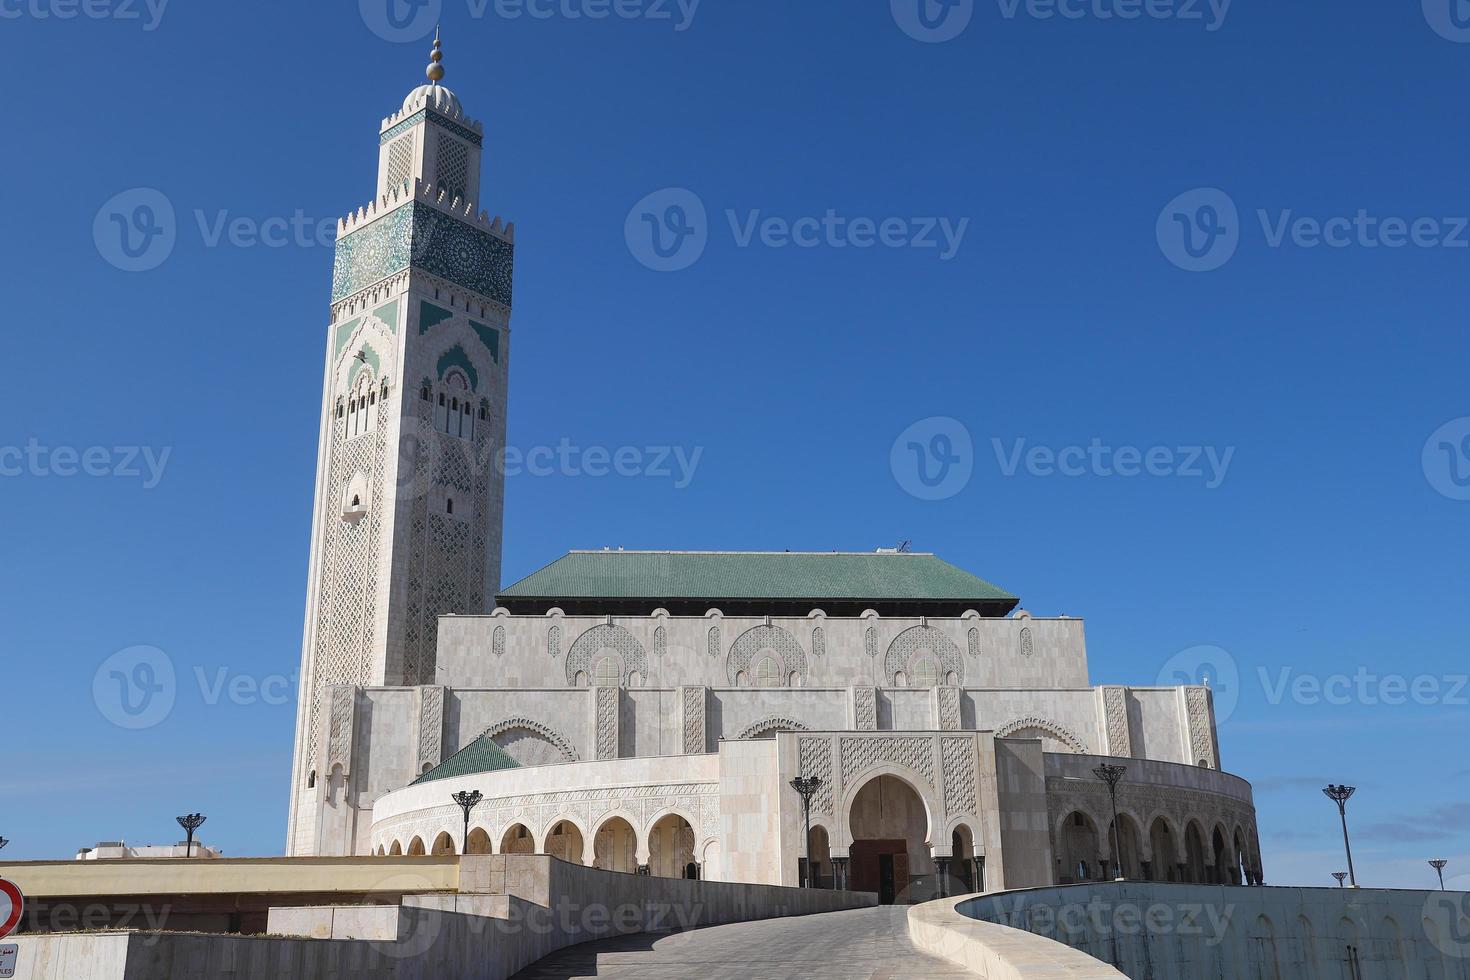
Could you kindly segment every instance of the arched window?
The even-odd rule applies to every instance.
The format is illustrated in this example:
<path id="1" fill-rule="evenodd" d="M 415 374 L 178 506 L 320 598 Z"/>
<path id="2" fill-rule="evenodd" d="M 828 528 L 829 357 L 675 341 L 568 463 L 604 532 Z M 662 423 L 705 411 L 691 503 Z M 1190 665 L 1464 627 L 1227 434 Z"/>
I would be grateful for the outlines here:
<path id="1" fill-rule="evenodd" d="M 596 685 L 606 687 L 619 686 L 621 682 L 621 666 L 617 658 L 612 656 L 606 656 L 597 662 L 595 669 Z"/>
<path id="2" fill-rule="evenodd" d="M 452 498 L 446 498 L 446 513 L 449 515 L 453 515 L 454 511 L 454 503 Z"/>
<path id="3" fill-rule="evenodd" d="M 430 402 L 431 398 L 430 388 L 424 386 L 421 390 L 421 400 Z"/>
<path id="4" fill-rule="evenodd" d="M 910 687 L 930 689 L 938 684 L 938 671 L 935 662 L 927 657 L 921 657 L 913 664 L 913 668 Z"/>
<path id="5" fill-rule="evenodd" d="M 756 666 L 756 687 L 781 687 L 781 674 L 774 657 L 763 657 Z"/>

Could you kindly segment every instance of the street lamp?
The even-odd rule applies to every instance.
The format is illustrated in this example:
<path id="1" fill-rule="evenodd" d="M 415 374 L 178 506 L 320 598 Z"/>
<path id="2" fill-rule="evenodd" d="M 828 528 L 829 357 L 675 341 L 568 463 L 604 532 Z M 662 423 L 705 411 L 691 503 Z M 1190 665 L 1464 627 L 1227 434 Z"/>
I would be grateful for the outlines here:
<path id="1" fill-rule="evenodd" d="M 1121 880 L 1124 876 L 1121 858 L 1120 839 L 1116 801 L 1117 785 L 1127 770 L 1124 766 L 1102 764 L 1092 770 L 1093 774 L 1107 784 L 1112 804 L 1113 854 L 1114 864 L 1117 870 L 1117 878 Z"/>
<path id="2" fill-rule="evenodd" d="M 811 799 L 817 790 L 821 782 L 821 778 L 813 776 L 809 777 L 798 776 L 791 780 L 790 784 L 801 796 L 804 810 L 805 832 L 806 887 L 814 887 L 813 880 L 811 857 L 810 816 Z"/>
<path id="3" fill-rule="evenodd" d="M 187 834 L 186 843 L 186 857 L 192 857 L 192 844 L 196 830 L 208 819 L 200 814 L 194 813 L 183 816 L 176 817 L 177 822 L 185 829 Z"/>
<path id="4" fill-rule="evenodd" d="M 452 794 L 452 798 L 463 810 L 464 829 L 463 833 L 461 854 L 468 854 L 467 841 L 471 811 L 483 800 L 483 795 L 479 790 L 472 791 L 462 791 Z"/>
<path id="5" fill-rule="evenodd" d="M 1355 793 L 1355 787 L 1329 784 L 1323 791 L 1324 795 L 1335 802 L 1339 810 L 1342 826 L 1348 866 L 1348 878 L 1356 889 L 1357 885 L 1352 859 L 1345 814 L 1345 807 L 1347 800 Z"/>
<path id="6" fill-rule="evenodd" d="M 1332 872 L 1332 877 L 1337 880 L 1340 888 L 1344 887 L 1343 883 L 1347 876 L 1347 872 Z"/>
<path id="7" fill-rule="evenodd" d="M 9 842 L 7 838 L 0 837 L 0 849 L 3 849 Z"/>
<path id="8" fill-rule="evenodd" d="M 1448 862 L 1444 859 L 1433 859 L 1428 862 L 1430 866 L 1436 870 L 1438 876 L 1441 889 L 1443 892 L 1445 889 L 1443 875 L 1443 870 Z"/>

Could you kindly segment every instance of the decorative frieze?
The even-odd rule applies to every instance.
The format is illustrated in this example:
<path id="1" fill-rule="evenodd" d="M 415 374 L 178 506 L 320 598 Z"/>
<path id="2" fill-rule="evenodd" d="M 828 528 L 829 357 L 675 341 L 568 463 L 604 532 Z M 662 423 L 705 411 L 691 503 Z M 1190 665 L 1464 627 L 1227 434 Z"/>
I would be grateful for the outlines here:
<path id="1" fill-rule="evenodd" d="M 422 773 L 443 761 L 443 744 L 445 688 L 437 686 L 419 687 L 418 724 L 418 772 Z"/>
<path id="2" fill-rule="evenodd" d="M 1133 757 L 1127 702 L 1127 691 L 1124 687 L 1108 686 L 1100 689 L 1104 718 L 1104 725 L 1107 741 L 1107 753 L 1112 756 Z"/>

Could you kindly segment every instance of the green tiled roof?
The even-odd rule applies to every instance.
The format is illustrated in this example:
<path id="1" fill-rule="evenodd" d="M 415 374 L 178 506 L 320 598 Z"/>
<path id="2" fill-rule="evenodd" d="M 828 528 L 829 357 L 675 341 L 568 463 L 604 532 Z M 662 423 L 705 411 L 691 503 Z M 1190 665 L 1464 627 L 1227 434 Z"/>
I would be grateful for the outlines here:
<path id="1" fill-rule="evenodd" d="M 518 763 L 498 745 L 486 736 L 481 736 L 413 782 L 417 784 L 440 779 L 520 767 Z"/>
<path id="2" fill-rule="evenodd" d="M 505 599 L 555 598 L 578 599 L 690 599 L 789 600 L 959 601 L 1015 602 L 1017 597 L 928 553 L 760 553 L 579 551 L 570 553 L 500 592 Z"/>

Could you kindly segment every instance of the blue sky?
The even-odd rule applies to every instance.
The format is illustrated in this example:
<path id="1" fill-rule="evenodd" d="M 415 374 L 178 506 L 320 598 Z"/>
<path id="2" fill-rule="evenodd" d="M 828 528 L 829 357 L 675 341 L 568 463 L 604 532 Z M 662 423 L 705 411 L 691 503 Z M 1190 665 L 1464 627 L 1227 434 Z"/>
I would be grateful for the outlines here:
<path id="1" fill-rule="evenodd" d="M 1094 682 L 1152 684 L 1183 664 L 1235 695 L 1220 729 L 1224 766 L 1255 782 L 1268 882 L 1323 884 L 1343 863 L 1335 810 L 1318 789 L 1328 781 L 1354 783 L 1355 859 L 1364 884 L 1427 885 L 1432 856 L 1470 873 L 1466 584 L 1467 365 L 1464 93 L 1470 49 L 1446 9 L 1414 3 L 1167 5 L 1129 21 L 1107 0 L 1047 19 L 1044 6 L 977 0 L 958 36 L 932 44 L 899 3 L 729 3 L 630 5 L 641 17 L 570 18 L 586 0 L 567 0 L 546 19 L 442 0 L 448 81 L 488 134 L 483 207 L 518 222 L 510 444 L 699 451 L 693 478 L 523 474 L 509 481 L 503 580 L 511 582 L 572 547 L 863 550 L 910 540 L 1017 593 L 1035 614 L 1085 616 Z M 8 859 L 62 857 L 101 839 L 175 840 L 174 814 L 206 812 L 202 837 L 234 854 L 279 854 L 283 841 L 332 248 L 310 235 L 277 248 L 211 237 L 221 221 L 330 220 L 367 202 L 374 188 L 378 124 L 422 78 L 428 40 L 387 41 L 356 4 L 108 4 L 67 20 L 62 0 L 0 1 L 0 76 L 10 97 L 0 255 L 8 285 L 10 382 L 2 388 L 6 532 L 0 546 L 8 752 L 0 824 Z M 177 670 L 178 696 L 168 717 L 142 731 L 119 728 L 94 703 L 93 678 L 104 659 L 136 644 L 162 649 Z M 92 232 L 107 201 L 140 187 L 159 191 L 176 213 L 174 250 L 152 271 L 124 272 Z M 673 187 L 704 209 L 704 251 L 682 271 L 656 272 L 628 220 L 636 203 Z M 937 492 L 918 481 L 909 441 L 954 462 Z M 782 247 L 781 221 L 809 231 L 831 212 L 844 230 Z M 1156 448 L 1150 472 L 1121 476 L 1111 460 Z M 863 223 L 888 220 L 893 244 L 861 247 Z M 944 227 L 963 230 L 954 249 L 920 247 Z M 91 476 L 57 474 L 92 447 Z M 1398 705 L 1392 677 L 1424 682 Z M 1341 247 L 1318 243 L 1305 217 L 1327 228 Z"/>

